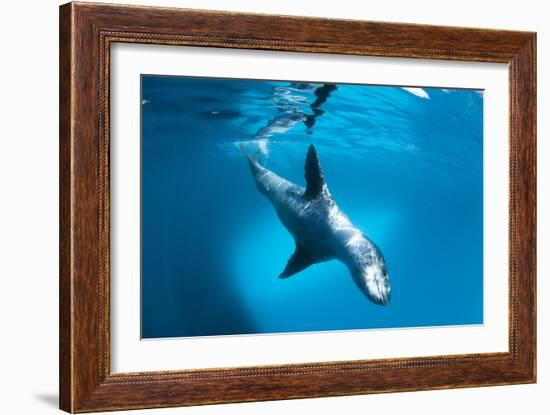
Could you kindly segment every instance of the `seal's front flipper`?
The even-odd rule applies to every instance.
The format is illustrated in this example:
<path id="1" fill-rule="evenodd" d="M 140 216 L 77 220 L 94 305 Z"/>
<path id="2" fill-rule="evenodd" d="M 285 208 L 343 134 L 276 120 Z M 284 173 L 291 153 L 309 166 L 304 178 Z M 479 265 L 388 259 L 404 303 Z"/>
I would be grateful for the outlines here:
<path id="1" fill-rule="evenodd" d="M 319 160 L 314 146 L 310 145 L 306 156 L 305 167 L 306 190 L 304 196 L 308 200 L 315 198 L 321 193 L 326 185 Z"/>
<path id="2" fill-rule="evenodd" d="M 279 278 L 287 278 L 305 269 L 316 262 L 311 259 L 311 258 L 305 249 L 300 245 L 296 242 L 296 248 L 293 254 L 290 258 L 283 272 L 279 276 Z"/>

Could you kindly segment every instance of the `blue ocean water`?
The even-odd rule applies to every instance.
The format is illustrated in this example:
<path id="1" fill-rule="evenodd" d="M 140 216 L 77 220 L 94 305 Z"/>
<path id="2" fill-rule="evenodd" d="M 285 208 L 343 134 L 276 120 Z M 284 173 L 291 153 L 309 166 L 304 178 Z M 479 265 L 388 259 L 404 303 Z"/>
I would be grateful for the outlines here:
<path id="1" fill-rule="evenodd" d="M 148 338 L 479 324 L 483 323 L 483 93 L 477 90 L 285 82 L 142 75 L 142 338 Z M 267 168 L 304 187 L 304 161 L 308 146 L 314 143 L 330 190 L 342 211 L 380 248 L 386 260 L 392 291 L 389 305 L 372 304 L 354 284 L 347 268 L 337 260 L 316 264 L 285 280 L 278 278 L 294 249 L 294 240 L 280 222 L 271 204 L 256 188 L 239 144 L 256 154 Z"/>

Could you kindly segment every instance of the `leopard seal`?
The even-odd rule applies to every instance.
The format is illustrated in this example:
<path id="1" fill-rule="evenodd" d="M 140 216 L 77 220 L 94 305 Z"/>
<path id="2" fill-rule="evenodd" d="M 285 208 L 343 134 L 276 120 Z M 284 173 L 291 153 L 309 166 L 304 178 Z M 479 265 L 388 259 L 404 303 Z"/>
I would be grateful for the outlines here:
<path id="1" fill-rule="evenodd" d="M 315 147 L 310 145 L 307 152 L 305 163 L 305 172 L 306 188 L 302 187 L 283 178 L 260 164 L 258 158 L 250 155 L 241 144 L 241 149 L 247 160 L 257 188 L 273 205 L 280 221 L 293 237 L 295 241 L 295 250 L 279 278 L 288 278 L 315 264 L 334 259 L 338 260 L 346 265 L 355 284 L 368 299 L 377 304 L 384 305 L 389 303 L 391 289 L 385 260 L 380 250 L 361 230 L 354 226 L 350 220 L 338 207 L 327 186 Z"/>

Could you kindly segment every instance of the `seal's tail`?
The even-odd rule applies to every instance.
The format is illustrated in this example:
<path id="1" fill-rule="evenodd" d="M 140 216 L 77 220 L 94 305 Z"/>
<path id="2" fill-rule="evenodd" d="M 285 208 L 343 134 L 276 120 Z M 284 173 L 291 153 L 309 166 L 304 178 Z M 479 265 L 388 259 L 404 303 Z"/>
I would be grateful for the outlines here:
<path id="1" fill-rule="evenodd" d="M 246 158 L 248 162 L 253 174 L 256 174 L 262 167 L 259 160 L 259 155 L 257 154 L 253 155 L 249 154 L 245 147 L 243 143 L 239 143 L 239 147 L 243 154 Z"/>

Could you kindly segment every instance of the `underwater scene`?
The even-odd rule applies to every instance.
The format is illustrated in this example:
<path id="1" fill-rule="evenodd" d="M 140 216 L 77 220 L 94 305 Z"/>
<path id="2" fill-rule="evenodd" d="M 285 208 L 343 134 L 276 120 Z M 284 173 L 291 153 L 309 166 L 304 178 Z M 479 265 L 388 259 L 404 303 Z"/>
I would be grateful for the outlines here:
<path id="1" fill-rule="evenodd" d="M 334 83 L 141 75 L 141 334 L 144 339 L 181 337 L 403 328 L 483 324 L 483 94 L 482 90 Z"/>

